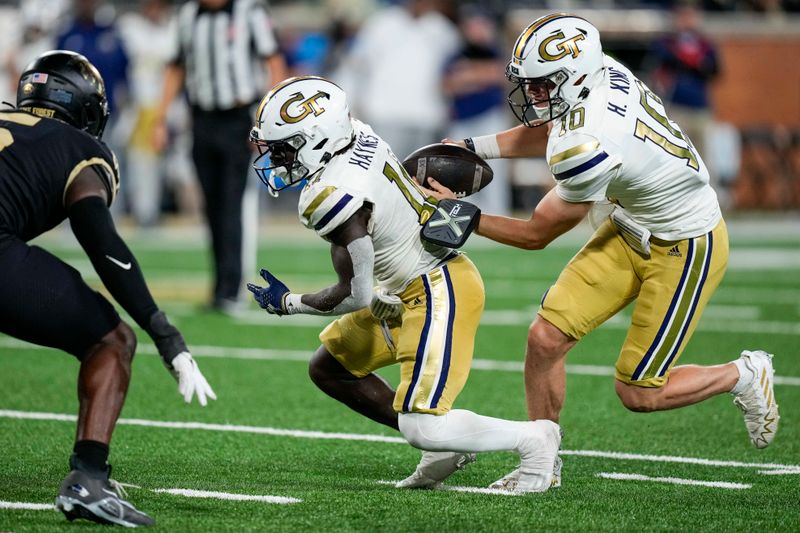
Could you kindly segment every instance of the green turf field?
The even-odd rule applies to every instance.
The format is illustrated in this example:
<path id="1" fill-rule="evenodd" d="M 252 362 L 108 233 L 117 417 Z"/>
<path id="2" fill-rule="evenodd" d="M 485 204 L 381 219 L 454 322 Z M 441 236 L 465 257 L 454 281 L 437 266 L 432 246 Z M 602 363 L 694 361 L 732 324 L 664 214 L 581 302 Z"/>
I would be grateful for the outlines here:
<path id="1" fill-rule="evenodd" d="M 317 346 L 317 333 L 325 322 L 315 317 L 268 317 L 252 307 L 240 320 L 206 314 L 198 308 L 208 292 L 207 257 L 200 240 L 163 239 L 151 235 L 130 241 L 158 299 L 184 333 L 219 399 L 205 408 L 185 405 L 147 339 L 141 339 L 128 399 L 112 444 L 113 477 L 131 485 L 129 499 L 156 518 L 159 529 L 178 531 L 494 531 L 559 530 L 799 531 L 800 523 L 800 235 L 770 238 L 747 232 L 738 238 L 733 225 L 731 267 L 680 362 L 719 363 L 734 359 L 743 348 L 761 348 L 774 353 L 779 383 L 775 388 L 782 416 L 779 434 L 771 447 L 760 452 L 750 446 L 741 416 L 727 394 L 680 411 L 646 414 L 627 413 L 615 396 L 611 372 L 630 314 L 615 318 L 581 342 L 569 356 L 568 395 L 561 422 L 565 432 L 563 487 L 540 495 L 515 496 L 447 491 L 402 491 L 380 482 L 400 480 L 412 472 L 420 455 L 393 432 L 356 415 L 316 390 L 306 375 L 305 360 Z M 0 338 L 0 531 L 72 531 L 95 526 L 68 522 L 53 510 L 10 509 L 8 503 L 50 505 L 66 470 L 75 430 L 77 363 L 69 356 Z M 542 252 L 527 252 L 471 242 L 470 255 L 483 274 L 487 292 L 487 310 L 476 343 L 475 368 L 457 405 L 483 414 L 516 419 L 525 418 L 521 366 L 527 328 L 542 294 L 577 247 L 564 243 Z M 259 260 L 297 292 L 321 288 L 333 280 L 325 244 L 306 239 L 293 242 L 266 240 L 259 249 Z M 517 466 L 511 453 L 486 454 L 448 482 L 455 487 L 484 487 Z M 98 284 L 84 255 L 65 241 L 63 232 L 44 242 Z M 282 498 L 268 502 L 197 498 L 163 492 L 157 489 L 185 489 Z M 675 479 L 711 482 L 701 485 L 676 484 Z M 396 368 L 383 374 L 396 384 Z"/>

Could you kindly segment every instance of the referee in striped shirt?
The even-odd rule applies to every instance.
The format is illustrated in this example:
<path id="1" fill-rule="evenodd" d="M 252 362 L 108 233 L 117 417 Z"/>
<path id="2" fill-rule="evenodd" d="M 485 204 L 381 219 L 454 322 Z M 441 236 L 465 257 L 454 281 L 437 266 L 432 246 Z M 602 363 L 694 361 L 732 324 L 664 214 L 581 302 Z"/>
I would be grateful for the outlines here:
<path id="1" fill-rule="evenodd" d="M 239 294 L 242 278 L 242 202 L 247 182 L 251 153 L 248 138 L 252 123 L 251 108 L 270 87 L 286 77 L 286 68 L 263 0 L 191 0 L 181 6 L 177 19 L 177 44 L 174 57 L 166 69 L 154 142 L 159 150 L 165 146 L 167 139 L 165 116 L 170 105 L 184 88 L 192 110 L 193 128 L 193 144 L 192 155 L 205 200 L 205 212 L 210 229 L 215 273 L 212 308 L 227 313 L 234 313 L 239 308 Z"/>

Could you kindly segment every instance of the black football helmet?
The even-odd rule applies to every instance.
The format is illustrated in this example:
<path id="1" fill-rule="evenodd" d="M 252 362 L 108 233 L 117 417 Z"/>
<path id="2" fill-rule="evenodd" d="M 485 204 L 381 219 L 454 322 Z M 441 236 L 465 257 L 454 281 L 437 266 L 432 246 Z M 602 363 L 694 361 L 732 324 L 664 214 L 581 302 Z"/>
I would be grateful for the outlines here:
<path id="1" fill-rule="evenodd" d="M 54 50 L 42 54 L 27 66 L 20 78 L 17 90 L 17 108 L 41 116 L 60 119 L 98 138 L 102 136 L 109 114 L 106 92 L 103 80 L 97 69 L 81 54 L 64 50 Z"/>

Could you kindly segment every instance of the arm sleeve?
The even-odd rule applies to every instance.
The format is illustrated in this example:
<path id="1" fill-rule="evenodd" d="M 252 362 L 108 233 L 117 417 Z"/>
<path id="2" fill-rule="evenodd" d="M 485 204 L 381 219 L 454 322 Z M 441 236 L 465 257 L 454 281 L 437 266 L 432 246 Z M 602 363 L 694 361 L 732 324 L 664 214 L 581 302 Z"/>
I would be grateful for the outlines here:
<path id="1" fill-rule="evenodd" d="M 319 309 L 313 306 L 302 302 L 302 294 L 289 294 L 286 299 L 286 306 L 288 314 L 340 315 L 359 310 L 368 306 L 371 302 L 374 264 L 374 250 L 371 238 L 367 235 L 354 240 L 348 244 L 346 248 L 351 260 L 353 269 L 353 276 L 350 281 L 350 291 L 339 303 L 320 301 Z"/>
<path id="2" fill-rule="evenodd" d="M 137 261 L 117 232 L 106 204 L 100 197 L 92 196 L 78 201 L 69 208 L 69 217 L 73 232 L 88 256 L 103 283 L 114 298 L 118 302 L 140 327 L 149 332 L 151 318 L 158 310 L 146 284 Z"/>

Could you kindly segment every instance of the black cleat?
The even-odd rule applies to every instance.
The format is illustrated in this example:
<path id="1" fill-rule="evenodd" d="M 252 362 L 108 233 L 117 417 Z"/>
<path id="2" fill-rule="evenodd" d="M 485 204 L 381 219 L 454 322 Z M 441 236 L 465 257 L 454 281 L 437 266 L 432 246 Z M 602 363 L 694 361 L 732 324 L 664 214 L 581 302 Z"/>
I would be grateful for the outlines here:
<path id="1" fill-rule="evenodd" d="M 139 511 L 131 504 L 123 498 L 124 494 L 122 487 L 108 477 L 109 472 L 100 472 L 94 474 L 79 470 L 72 470 L 62 483 L 60 490 L 55 502 L 56 508 L 63 512 L 67 519 L 71 521 L 80 518 L 104 524 L 113 524 L 129 527 L 151 526 L 155 524 L 154 519 Z"/>

